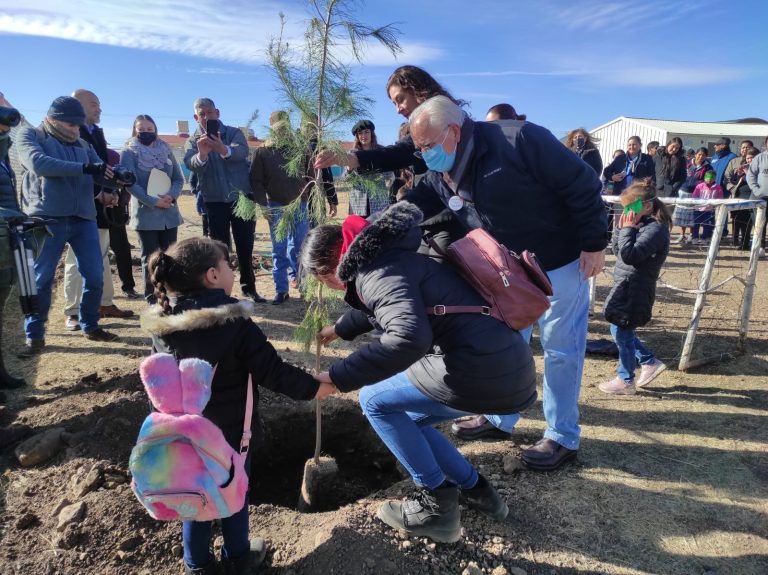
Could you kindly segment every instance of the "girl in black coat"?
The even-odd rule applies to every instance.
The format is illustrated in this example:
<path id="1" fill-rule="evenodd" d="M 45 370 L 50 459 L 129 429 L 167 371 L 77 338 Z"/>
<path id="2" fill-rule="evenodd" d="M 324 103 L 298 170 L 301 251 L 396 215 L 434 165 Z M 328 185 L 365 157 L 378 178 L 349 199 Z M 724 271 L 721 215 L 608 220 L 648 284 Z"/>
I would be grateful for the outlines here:
<path id="1" fill-rule="evenodd" d="M 349 341 L 375 327 L 383 331 L 381 337 L 331 366 L 319 379 L 345 392 L 360 388 L 360 405 L 375 431 L 412 476 L 420 490 L 411 502 L 387 501 L 377 515 L 389 526 L 445 543 L 460 539 L 459 489 L 470 507 L 501 521 L 509 510 L 492 487 L 433 425 L 466 414 L 513 413 L 530 405 L 536 399 L 535 370 L 530 349 L 518 332 L 488 315 L 469 313 L 441 314 L 436 311 L 442 306 L 487 306 L 481 296 L 449 267 L 419 253 L 421 211 L 410 203 L 400 202 L 368 221 L 358 216 L 349 216 L 342 226 L 326 225 L 311 231 L 302 248 L 302 268 L 328 286 L 346 291 L 345 300 L 353 307 L 332 326 L 322 329 L 319 338 L 325 344 L 338 337 Z"/>
<path id="2" fill-rule="evenodd" d="M 605 317 L 611 324 L 611 331 L 619 350 L 618 376 L 598 386 L 601 391 L 611 394 L 627 395 L 636 393 L 636 388 L 646 385 L 666 368 L 642 343 L 636 336 L 635 329 L 649 322 L 655 297 L 656 283 L 669 250 L 670 215 L 666 207 L 656 196 L 656 191 L 652 179 L 648 179 L 634 183 L 621 194 L 621 202 L 625 210 L 618 222 L 619 232 L 614 236 L 613 249 L 616 256 L 614 275 L 614 285 L 606 300 L 604 311 Z M 639 361 L 641 368 L 640 377 L 635 381 L 635 368 Z"/>
<path id="3" fill-rule="evenodd" d="M 257 440 L 259 428 L 257 384 L 296 399 L 322 398 L 334 389 L 328 385 L 321 385 L 309 374 L 298 368 L 284 363 L 258 327 L 250 318 L 254 311 L 252 303 L 230 297 L 234 279 L 227 247 L 221 242 L 206 238 L 191 238 L 174 244 L 166 253 L 156 252 L 150 260 L 149 267 L 157 301 L 142 317 L 142 326 L 152 334 L 154 351 L 171 353 L 179 360 L 192 357 L 203 359 L 216 367 L 211 388 L 211 397 L 202 414 L 221 428 L 228 443 L 238 451 L 243 427 L 249 374 L 254 384 L 253 415 L 250 428 L 255 432 L 251 442 L 252 447 Z M 222 554 L 227 572 L 241 573 L 250 572 L 250 567 L 264 558 L 264 541 L 259 538 L 248 540 L 248 502 L 241 511 L 220 521 L 224 542 Z M 217 567 L 210 549 L 211 522 L 184 521 L 182 529 L 186 573 L 213 573 Z M 250 456 L 246 461 L 246 473 L 250 463 Z"/>

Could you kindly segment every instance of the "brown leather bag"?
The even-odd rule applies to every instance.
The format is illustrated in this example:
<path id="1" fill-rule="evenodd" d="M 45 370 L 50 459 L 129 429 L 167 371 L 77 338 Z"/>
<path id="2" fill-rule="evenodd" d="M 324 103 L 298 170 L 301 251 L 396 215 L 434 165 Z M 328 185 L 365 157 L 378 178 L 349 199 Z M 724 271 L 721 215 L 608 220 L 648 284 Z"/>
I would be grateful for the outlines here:
<path id="1" fill-rule="evenodd" d="M 476 229 L 449 245 L 447 253 L 429 240 L 431 247 L 448 261 L 478 292 L 488 302 L 489 306 L 457 306 L 437 305 L 426 308 L 429 315 L 439 315 L 461 313 L 478 313 L 491 316 L 505 323 L 512 329 L 519 330 L 532 325 L 550 306 L 548 297 L 553 294 L 551 282 L 533 253 L 526 250 L 519 255 L 498 242 L 493 236 L 483 229 Z"/>

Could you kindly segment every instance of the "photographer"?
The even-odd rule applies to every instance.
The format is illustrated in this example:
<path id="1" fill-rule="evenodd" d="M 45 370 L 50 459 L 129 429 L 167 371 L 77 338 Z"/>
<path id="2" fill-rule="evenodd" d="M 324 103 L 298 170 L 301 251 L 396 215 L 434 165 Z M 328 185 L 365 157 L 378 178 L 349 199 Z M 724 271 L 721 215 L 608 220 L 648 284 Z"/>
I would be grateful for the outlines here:
<path id="1" fill-rule="evenodd" d="M 4 214 L 20 213 L 16 195 L 16 185 L 15 176 L 10 163 L 8 152 L 11 145 L 11 128 L 19 123 L 20 115 L 18 111 L 10 107 L 0 106 L 0 389 L 14 389 L 25 385 L 25 381 L 11 376 L 6 370 L 2 354 L 2 335 L 3 315 L 6 302 L 9 298 L 15 272 L 14 267 L 8 226 Z M 0 391 L 0 403 L 5 402 L 5 397 Z"/>
<path id="2" fill-rule="evenodd" d="M 94 149 L 79 137 L 79 130 L 86 120 L 83 105 L 75 98 L 63 96 L 54 100 L 40 128 L 21 128 L 17 136 L 18 154 L 23 170 L 22 193 L 22 208 L 27 215 L 45 218 L 51 235 L 46 241 L 34 264 L 35 277 L 38 293 L 39 312 L 27 315 L 25 319 L 26 345 L 25 357 L 40 353 L 45 347 L 45 325 L 50 307 L 54 274 L 66 244 L 73 248 L 84 283 L 79 313 L 80 325 L 86 338 L 95 341 L 113 341 L 118 337 L 98 327 L 99 309 L 103 288 L 103 268 L 93 195 L 94 181 L 113 189 L 111 168 L 99 158 Z M 109 193 L 109 204 L 117 204 L 117 197 Z"/>

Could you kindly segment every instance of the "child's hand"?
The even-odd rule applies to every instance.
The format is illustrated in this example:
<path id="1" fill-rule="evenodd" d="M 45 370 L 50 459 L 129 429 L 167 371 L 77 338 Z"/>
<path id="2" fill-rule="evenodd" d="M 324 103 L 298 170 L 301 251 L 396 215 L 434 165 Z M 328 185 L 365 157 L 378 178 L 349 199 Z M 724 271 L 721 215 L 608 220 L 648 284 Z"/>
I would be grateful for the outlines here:
<path id="1" fill-rule="evenodd" d="M 625 214 L 621 214 L 619 220 L 618 225 L 619 229 L 627 227 L 639 228 L 640 216 L 633 212 L 629 212 Z"/>
<path id="2" fill-rule="evenodd" d="M 334 325 L 330 325 L 323 328 L 319 331 L 317 335 L 317 339 L 322 345 L 326 346 L 331 342 L 338 338 Z"/>
<path id="3" fill-rule="evenodd" d="M 323 400 L 328 396 L 339 392 L 335 385 L 331 381 L 328 372 L 323 372 L 314 376 L 321 383 L 315 396 L 315 400 Z"/>

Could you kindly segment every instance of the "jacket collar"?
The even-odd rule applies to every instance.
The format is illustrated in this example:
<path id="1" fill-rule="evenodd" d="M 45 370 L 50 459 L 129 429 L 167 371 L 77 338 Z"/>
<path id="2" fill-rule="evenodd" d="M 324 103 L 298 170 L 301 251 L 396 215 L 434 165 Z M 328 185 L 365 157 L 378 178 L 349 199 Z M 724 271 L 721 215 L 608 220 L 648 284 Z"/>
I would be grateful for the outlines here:
<path id="1" fill-rule="evenodd" d="M 177 300 L 173 306 L 171 315 L 164 315 L 162 309 L 159 305 L 153 305 L 141 315 L 141 327 L 153 335 L 162 337 L 174 332 L 207 329 L 241 319 L 248 319 L 255 311 L 254 303 L 246 300 L 238 300 L 226 296 L 222 290 L 206 290 L 196 294 Z"/>

